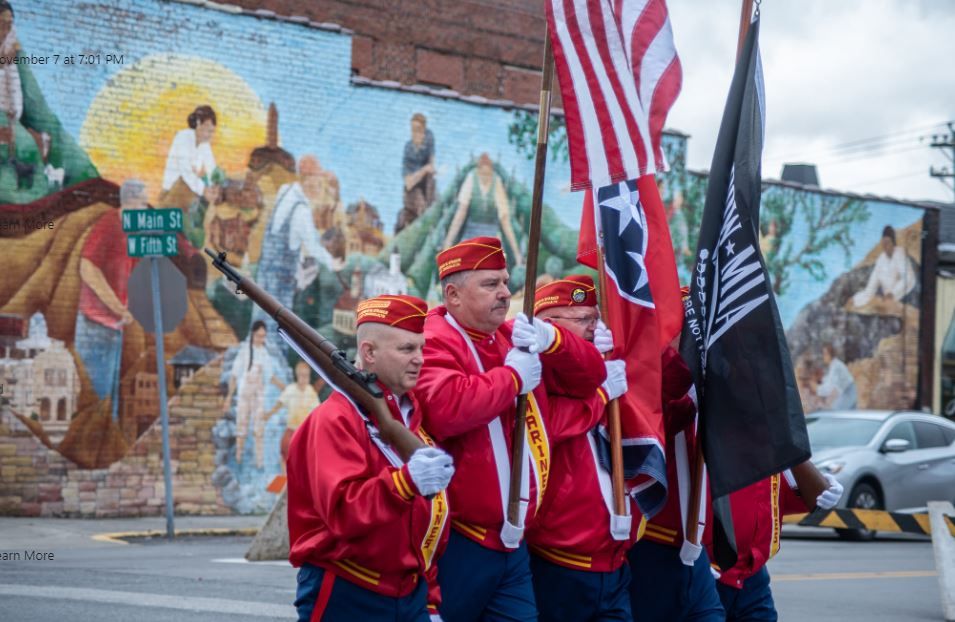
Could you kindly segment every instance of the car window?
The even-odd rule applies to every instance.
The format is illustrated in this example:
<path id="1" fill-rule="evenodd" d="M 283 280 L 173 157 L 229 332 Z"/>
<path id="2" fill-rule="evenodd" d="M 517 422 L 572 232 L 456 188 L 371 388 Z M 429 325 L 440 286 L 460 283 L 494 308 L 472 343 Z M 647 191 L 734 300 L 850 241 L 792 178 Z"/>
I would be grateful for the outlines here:
<path id="1" fill-rule="evenodd" d="M 946 445 L 951 445 L 955 440 L 955 429 L 947 427 L 942 427 L 942 430 L 945 437 L 945 441 Z"/>
<path id="2" fill-rule="evenodd" d="M 948 445 L 942 427 L 933 423 L 921 422 L 915 422 L 914 425 L 919 448 L 925 449 L 930 448 L 944 447 Z"/>
<path id="3" fill-rule="evenodd" d="M 914 449 L 919 446 L 916 441 L 916 437 L 913 425 L 911 421 L 899 422 L 894 426 L 886 437 L 886 441 L 894 439 L 901 439 L 909 441 L 910 445 L 910 449 Z"/>
<path id="4" fill-rule="evenodd" d="M 815 450 L 836 447 L 863 446 L 870 442 L 881 426 L 881 421 L 864 419 L 835 417 L 808 417 L 806 421 L 811 447 Z"/>

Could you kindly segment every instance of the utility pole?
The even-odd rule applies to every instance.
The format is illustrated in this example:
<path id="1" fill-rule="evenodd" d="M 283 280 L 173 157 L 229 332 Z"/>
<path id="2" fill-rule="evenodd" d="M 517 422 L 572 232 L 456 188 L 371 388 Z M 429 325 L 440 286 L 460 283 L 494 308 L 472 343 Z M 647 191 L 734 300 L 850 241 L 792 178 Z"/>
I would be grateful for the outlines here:
<path id="1" fill-rule="evenodd" d="M 931 148 L 950 149 L 950 154 L 943 151 L 952 163 L 953 169 L 946 166 L 938 168 L 934 166 L 930 167 L 930 176 L 937 178 L 946 185 L 950 184 L 945 180 L 952 179 L 951 189 L 955 192 L 955 122 L 948 122 L 949 136 L 938 134 L 932 136 Z"/>

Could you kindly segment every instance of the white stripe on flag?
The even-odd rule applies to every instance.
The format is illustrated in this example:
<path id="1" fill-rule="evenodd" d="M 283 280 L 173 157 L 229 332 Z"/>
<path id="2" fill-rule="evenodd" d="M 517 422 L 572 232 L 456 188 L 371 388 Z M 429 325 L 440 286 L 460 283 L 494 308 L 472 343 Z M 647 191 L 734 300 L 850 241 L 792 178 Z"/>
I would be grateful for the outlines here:
<path id="1" fill-rule="evenodd" d="M 637 177 L 631 173 L 639 168 L 634 144 L 629 135 L 621 104 L 630 102 L 621 102 L 614 92 L 608 69 L 603 63 L 595 42 L 591 26 L 589 13 L 586 9 L 586 3 L 579 3 L 575 6 L 584 9 L 576 11 L 587 51 L 600 86 L 601 95 L 611 116 L 612 129 L 620 152 L 624 171 L 611 171 L 625 174 L 623 180 Z M 629 70 L 625 69 L 622 74 L 616 66 L 623 51 L 618 32 L 607 0 L 599 0 L 604 20 L 604 31 L 609 52 L 618 83 L 624 84 L 631 79 Z M 592 180 L 596 188 L 612 183 L 609 175 L 604 179 L 600 179 L 595 176 Z"/>
<path id="2" fill-rule="evenodd" d="M 589 166 L 588 177 L 593 179 L 594 171 L 606 171 L 608 166 L 603 147 L 602 135 L 591 94 L 587 86 L 587 81 L 577 54 L 567 25 L 567 21 L 562 0 L 553 0 L 552 4 L 554 15 L 555 29 L 568 64 L 573 84 L 573 90 L 577 100 L 587 158 Z"/>

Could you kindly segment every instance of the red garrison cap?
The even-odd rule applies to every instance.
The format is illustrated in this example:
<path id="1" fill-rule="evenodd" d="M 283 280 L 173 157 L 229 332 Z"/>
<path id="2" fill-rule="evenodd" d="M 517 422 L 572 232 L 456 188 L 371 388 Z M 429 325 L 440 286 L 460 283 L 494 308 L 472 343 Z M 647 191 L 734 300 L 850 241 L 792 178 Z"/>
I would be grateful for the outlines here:
<path id="1" fill-rule="evenodd" d="M 422 300 L 416 297 L 405 295 L 381 295 L 361 302 L 357 306 L 356 326 L 366 323 L 379 323 L 417 333 L 422 333 L 428 305 Z"/>
<path id="2" fill-rule="evenodd" d="M 553 307 L 584 306 L 597 306 L 598 302 L 593 279 L 587 275 L 572 275 L 553 281 L 538 288 L 535 293 L 534 313 Z"/>
<path id="3" fill-rule="evenodd" d="M 477 237 L 461 241 L 455 245 L 439 253 L 436 258 L 440 279 L 457 272 L 472 270 L 497 270 L 506 268 L 506 261 L 501 242 L 498 238 L 490 237 Z"/>

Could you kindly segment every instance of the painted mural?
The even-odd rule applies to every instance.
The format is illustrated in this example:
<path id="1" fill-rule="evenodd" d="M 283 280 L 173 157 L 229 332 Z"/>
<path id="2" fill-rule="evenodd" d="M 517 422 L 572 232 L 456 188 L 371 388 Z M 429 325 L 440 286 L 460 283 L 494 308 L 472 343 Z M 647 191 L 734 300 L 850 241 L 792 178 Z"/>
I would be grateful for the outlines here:
<path id="1" fill-rule="evenodd" d="M 0 5 L 0 91 L 0 234 L 8 262 L 0 287 L 0 381 L 10 414 L 0 418 L 0 443 L 16 447 L 1 457 L 0 511 L 11 513 L 117 515 L 160 512 L 156 421 L 159 413 L 155 341 L 130 315 L 127 282 L 137 260 L 127 258 L 120 216 L 125 209 L 178 206 L 186 216 L 175 265 L 187 278 L 188 311 L 182 323 L 165 336 L 171 415 L 181 433 L 174 432 L 177 512 L 266 512 L 272 504 L 291 432 L 328 391 L 280 338 L 273 322 L 213 270 L 201 249 L 219 250 L 283 303 L 344 349 L 354 352 L 355 308 L 360 299 L 384 293 L 411 293 L 439 303 L 434 254 L 461 239 L 477 235 L 501 236 L 512 272 L 513 309 L 520 308 L 531 198 L 533 115 L 521 111 L 350 79 L 350 36 L 335 30 L 169 2 L 132 8 L 118 0 L 106 0 L 109 20 L 89 20 L 90 5 L 70 0 Z M 771 185 L 764 190 L 760 242 L 784 315 L 807 409 L 909 404 L 915 392 L 921 210 Z M 581 196 L 570 193 L 565 137 L 558 118 L 548 164 L 539 281 L 574 271 Z M 667 134 L 664 145 L 672 169 L 659 179 L 682 276 L 690 270 L 706 179 L 685 169 L 686 136 Z M 105 27 L 112 49 L 102 48 Z"/>

